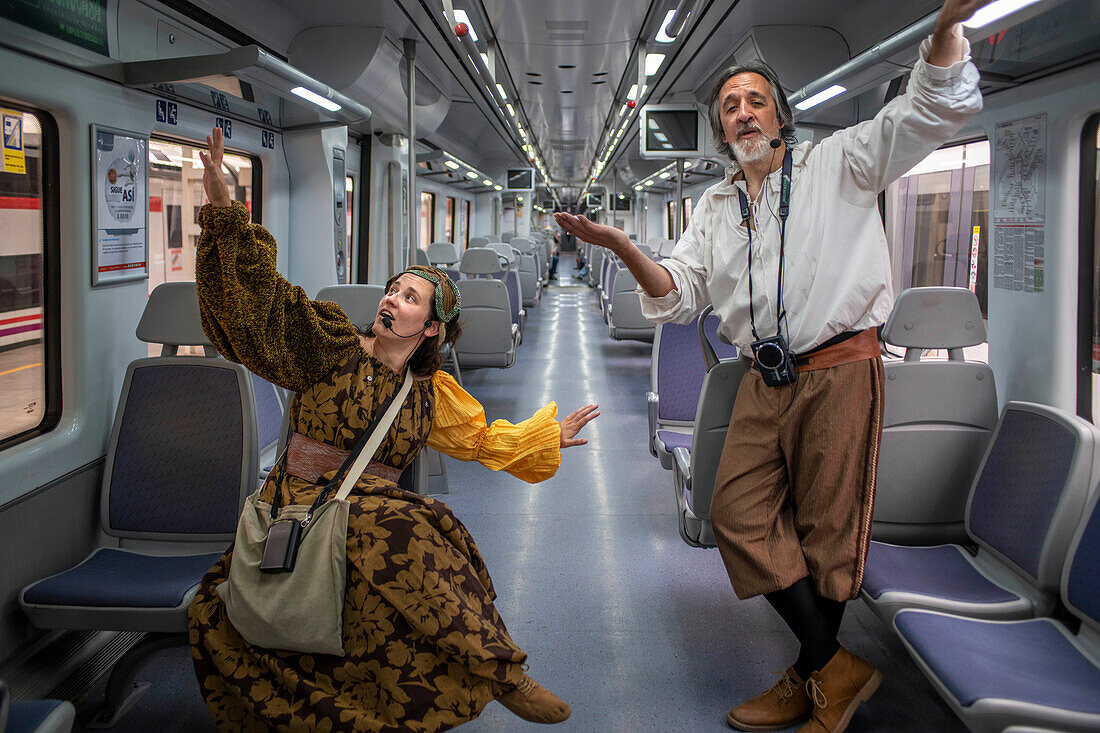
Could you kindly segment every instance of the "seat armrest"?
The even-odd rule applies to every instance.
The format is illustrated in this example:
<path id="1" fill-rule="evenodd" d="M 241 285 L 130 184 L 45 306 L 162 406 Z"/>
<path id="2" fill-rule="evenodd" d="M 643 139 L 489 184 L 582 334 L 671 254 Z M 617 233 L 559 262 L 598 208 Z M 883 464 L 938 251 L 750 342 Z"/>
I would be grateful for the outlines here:
<path id="1" fill-rule="evenodd" d="M 654 442 L 656 438 L 657 424 L 657 419 L 659 404 L 659 395 L 651 391 L 646 391 L 648 425 L 649 431 L 649 444 L 651 453 L 656 454 Z"/>
<path id="2" fill-rule="evenodd" d="M 691 491 L 691 477 L 690 452 L 687 448 L 681 447 L 675 447 L 672 452 L 674 460 L 674 469 L 681 477 L 682 484 L 686 491 Z"/>

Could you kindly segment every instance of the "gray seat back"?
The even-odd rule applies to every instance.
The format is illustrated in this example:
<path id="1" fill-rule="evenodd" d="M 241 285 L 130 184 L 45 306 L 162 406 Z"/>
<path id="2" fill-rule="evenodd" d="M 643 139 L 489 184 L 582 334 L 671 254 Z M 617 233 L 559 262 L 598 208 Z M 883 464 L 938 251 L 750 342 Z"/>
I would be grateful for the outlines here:
<path id="1" fill-rule="evenodd" d="M 492 276 L 504 271 L 499 254 L 494 250 L 487 247 L 469 248 L 463 253 L 459 267 L 460 272 L 467 277 L 474 277 Z"/>
<path id="2" fill-rule="evenodd" d="M 164 356 L 134 360 L 127 369 L 108 446 L 101 498 L 101 527 L 105 534 L 119 538 L 125 546 L 140 550 L 168 542 L 218 543 L 220 547 L 233 538 L 244 496 L 254 491 L 258 468 L 257 414 L 251 377 L 243 366 L 219 358 Z M 201 328 L 194 283 L 167 283 L 153 290 L 137 330 L 140 340 L 174 346 L 208 345 Z"/>
<path id="3" fill-rule="evenodd" d="M 608 317 L 609 335 L 616 340 L 630 340 L 653 341 L 656 326 L 642 315 L 641 304 L 641 296 L 635 291 L 638 284 L 633 274 L 626 267 L 621 267 L 614 275 L 614 291 L 608 309 Z"/>
<path id="4" fill-rule="evenodd" d="M 483 246 L 489 242 L 489 238 L 480 236 L 470 237 L 467 247 L 478 247 Z"/>
<path id="5" fill-rule="evenodd" d="M 486 366 L 507 367 L 514 362 L 517 330 L 513 323 L 508 291 L 504 282 L 494 279 L 465 279 L 458 283 L 462 301 L 462 318 L 465 323 L 463 333 L 453 348 L 461 368 Z M 482 250 L 493 257 L 495 262 L 496 254 L 491 250 Z"/>
<path id="6" fill-rule="evenodd" d="M 430 244 L 427 251 L 428 258 L 432 265 L 439 267 L 445 265 L 450 265 L 456 263 L 460 259 L 457 248 L 453 243 L 445 242 L 436 242 Z"/>
<path id="7" fill-rule="evenodd" d="M 873 533 L 876 540 L 897 543 L 932 544 L 965 540 L 963 521 L 969 488 L 997 421 L 997 400 L 993 371 L 987 364 L 963 361 L 962 348 L 984 342 L 985 330 L 976 296 L 964 288 L 911 288 L 900 295 L 881 335 L 887 344 L 906 348 L 905 361 L 886 361 L 884 390 L 885 400 L 877 482 Z M 920 361 L 923 348 L 948 348 L 949 361 Z"/>
<path id="8" fill-rule="evenodd" d="M 516 236 L 516 232 L 503 232 L 500 237 L 500 241 L 507 243 L 509 242 Z"/>
<path id="9" fill-rule="evenodd" d="M 506 269 L 514 269 L 516 264 L 516 252 L 510 244 L 495 242 L 490 242 L 484 247 L 494 250 L 501 257 L 507 261 Z"/>
<path id="10" fill-rule="evenodd" d="M 380 302 L 385 293 L 385 286 L 378 285 L 350 284 L 352 285 L 335 285 L 327 286 L 318 291 L 316 300 L 331 301 L 340 306 L 351 322 L 362 327 L 369 325 L 375 320 Z"/>
<path id="11" fill-rule="evenodd" d="M 423 266 L 431 266 L 431 263 L 429 259 L 426 251 L 418 247 L 416 250 L 416 260 L 415 264 Z"/>

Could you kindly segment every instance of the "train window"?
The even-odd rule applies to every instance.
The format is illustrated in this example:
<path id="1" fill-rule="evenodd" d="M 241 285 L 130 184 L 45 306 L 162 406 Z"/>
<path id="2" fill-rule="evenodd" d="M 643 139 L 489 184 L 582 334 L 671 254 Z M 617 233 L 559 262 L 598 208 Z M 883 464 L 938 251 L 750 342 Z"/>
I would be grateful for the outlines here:
<path id="1" fill-rule="evenodd" d="M 59 303 L 59 228 L 57 196 L 42 193 L 57 190 L 57 128 L 49 116 L 2 103 L 4 154 L 0 170 L 0 298 L 0 446 L 6 446 L 52 429 L 60 416 Z"/>
<path id="2" fill-rule="evenodd" d="M 348 257 L 348 264 L 349 282 L 354 282 L 356 277 L 356 249 L 353 245 L 354 238 L 355 210 L 355 177 L 348 175 L 345 180 L 346 224 L 346 232 L 345 251 Z"/>
<path id="3" fill-rule="evenodd" d="M 988 139 L 949 146 L 935 151 L 887 188 L 885 226 L 890 246 L 894 287 L 897 292 L 910 287 L 941 286 L 967 287 L 976 294 L 984 317 L 988 318 L 987 281 L 987 257 L 989 229 L 989 195 L 990 147 Z M 988 349 L 985 344 L 965 350 L 967 359 L 986 361 Z"/>
<path id="4" fill-rule="evenodd" d="M 681 230 L 681 234 L 687 229 L 692 211 L 692 200 L 690 197 L 686 197 L 682 200 L 683 210 L 683 217 Z"/>
<path id="5" fill-rule="evenodd" d="M 435 194 L 428 192 L 421 192 L 420 201 L 420 244 L 421 248 L 426 250 L 430 244 L 434 241 L 435 231 Z"/>
<path id="6" fill-rule="evenodd" d="M 198 212 L 205 201 L 202 182 L 203 166 L 197 152 L 206 146 L 153 136 L 149 148 L 149 291 L 164 282 L 191 281 L 195 279 L 196 246 L 199 235 Z M 254 183 L 259 181 L 258 159 L 226 151 L 223 160 L 223 171 L 231 196 L 245 205 L 252 213 L 253 221 L 259 221 L 253 205 L 255 190 Z M 149 344 L 149 356 L 160 354 L 160 345 Z M 186 347 L 180 353 L 202 350 Z"/>
<path id="7" fill-rule="evenodd" d="M 464 247 L 468 247 L 471 234 L 471 202 L 467 200 L 462 200 L 463 218 L 463 230 L 462 241 Z"/>
<path id="8" fill-rule="evenodd" d="M 678 236 L 675 232 L 675 201 L 668 201 L 666 204 L 666 236 L 670 239 L 677 239 Z"/>
<path id="9" fill-rule="evenodd" d="M 447 196 L 445 200 L 445 221 L 444 225 L 445 233 L 445 242 L 455 243 L 455 198 Z"/>

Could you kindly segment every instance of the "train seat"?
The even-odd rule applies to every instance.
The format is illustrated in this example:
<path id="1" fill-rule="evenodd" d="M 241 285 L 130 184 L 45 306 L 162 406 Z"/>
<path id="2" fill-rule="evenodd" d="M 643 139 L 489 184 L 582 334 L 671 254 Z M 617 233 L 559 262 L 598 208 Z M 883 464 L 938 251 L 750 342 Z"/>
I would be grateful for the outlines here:
<path id="1" fill-rule="evenodd" d="M 503 232 L 500 236 L 500 241 L 508 243 L 516 236 L 517 236 L 515 232 Z"/>
<path id="2" fill-rule="evenodd" d="M 929 287 L 907 289 L 899 297 L 881 335 L 887 344 L 905 348 L 904 361 L 886 361 L 884 389 L 885 401 L 872 534 L 876 540 L 902 544 L 923 545 L 958 542 L 966 538 L 963 524 L 968 490 L 997 421 L 997 398 L 993 371 L 987 364 L 963 360 L 963 348 L 985 342 L 986 334 L 977 297 L 966 288 Z M 948 349 L 948 361 L 920 360 L 923 349 Z"/>
<path id="3" fill-rule="evenodd" d="M 459 262 L 460 258 L 456 245 L 449 242 L 434 242 L 429 245 L 427 252 L 428 258 L 432 265 L 438 267 L 442 267 L 455 264 Z"/>
<path id="4" fill-rule="evenodd" d="M 244 497 L 255 490 L 258 464 L 256 415 L 251 381 L 244 367 L 217 356 L 202 331 L 194 283 L 165 283 L 153 290 L 136 332 L 142 341 L 164 344 L 163 353 L 174 354 L 181 345 L 201 345 L 210 356 L 163 356 L 134 360 L 127 368 L 107 451 L 100 506 L 100 545 L 75 567 L 26 586 L 18 596 L 21 607 L 34 625 L 44 629 L 143 631 L 149 634 L 119 659 L 111 672 L 104 706 L 96 721 L 114 724 L 149 686 L 134 688 L 133 677 L 140 662 L 154 650 L 186 642 L 187 610 L 201 579 L 233 539 Z"/>
<path id="5" fill-rule="evenodd" d="M 59 700 L 37 700 L 14 702 L 10 701 L 10 693 L 5 683 L 0 680 L 0 732 L 7 733 L 68 733 L 72 729 L 75 718 L 75 709 L 71 702 Z"/>
<path id="6" fill-rule="evenodd" d="M 916 607 L 944 611 L 977 618 L 1014 619 L 1043 615 L 1053 606 L 1070 537 L 1093 485 L 1100 431 L 1081 418 L 1047 406 L 1011 401 L 1005 408 L 973 484 L 967 507 L 966 528 L 970 541 L 979 548 L 974 556 L 960 545 L 917 547 L 871 542 L 864 573 L 862 597 L 888 624 L 899 610 Z"/>
<path id="7" fill-rule="evenodd" d="M 260 376 L 250 372 L 256 411 L 259 456 L 258 460 L 259 470 L 258 476 L 262 485 L 278 456 L 279 438 L 285 410 L 285 403 L 280 389 Z"/>
<path id="8" fill-rule="evenodd" d="M 654 250 L 659 257 L 669 257 L 676 245 L 676 240 L 668 239 L 662 239 L 658 245 Z"/>
<path id="9" fill-rule="evenodd" d="M 542 274 L 543 270 L 540 260 L 543 251 L 529 237 L 517 236 L 509 244 L 519 253 L 518 266 L 523 297 L 523 306 L 528 307 L 536 306 L 541 297 L 542 288 L 545 284 Z"/>
<path id="10" fill-rule="evenodd" d="M 612 297 L 615 277 L 622 266 L 618 258 L 614 255 L 609 254 L 603 259 L 602 266 L 602 270 L 598 290 L 599 302 L 601 310 L 601 316 L 606 324 L 608 321 L 608 306 Z"/>
<path id="11" fill-rule="evenodd" d="M 486 248 L 469 248 L 464 254 L 459 268 L 467 277 L 458 283 L 462 300 L 462 317 L 466 322 L 466 327 L 455 347 L 457 361 L 463 368 L 480 367 L 508 368 L 513 364 L 519 339 L 519 328 L 512 318 L 512 304 L 506 284 L 492 277 L 502 269 L 497 252 Z"/>
<path id="12" fill-rule="evenodd" d="M 894 625 L 910 654 L 956 714 L 972 731 L 1027 730 L 1100 731 L 1100 524 L 1100 492 L 1093 492 L 1088 504 L 1080 513 L 1060 578 L 1060 598 L 1065 610 L 1057 616 L 1005 622 L 970 618 L 923 610 L 903 610 L 895 617 Z"/>
<path id="13" fill-rule="evenodd" d="M 657 457 L 662 467 L 671 470 L 674 463 L 673 452 L 676 447 L 686 448 L 690 454 L 692 428 L 695 419 L 701 387 L 706 369 L 699 339 L 696 317 L 688 324 L 667 323 L 656 326 L 651 361 L 651 391 L 647 392 L 650 444 L 651 453 Z M 710 314 L 705 321 L 704 332 L 719 359 L 737 358 L 737 348 L 717 340 L 718 316 Z"/>
<path id="14" fill-rule="evenodd" d="M 621 267 L 614 276 L 611 295 L 607 308 L 609 336 L 615 340 L 636 340 L 650 342 L 654 339 L 655 326 L 642 315 L 640 295 L 637 291 L 638 284 L 633 274 L 626 267 Z"/>
<path id="15" fill-rule="evenodd" d="M 418 247 L 415 250 L 415 257 L 416 261 L 415 264 L 423 266 L 431 266 L 431 262 L 425 250 Z"/>
<path id="16" fill-rule="evenodd" d="M 519 338 L 517 345 L 522 343 L 527 314 L 523 306 L 520 277 L 517 267 L 516 253 L 509 244 L 491 242 L 485 247 L 496 252 L 500 260 L 502 270 L 491 275 L 495 279 L 503 281 L 508 290 L 512 321 L 519 327 Z"/>
<path id="17" fill-rule="evenodd" d="M 469 247 L 480 247 L 486 244 L 491 241 L 488 237 L 479 236 L 475 236 L 470 238 L 467 245 Z"/>
<path id="18" fill-rule="evenodd" d="M 703 355 L 706 371 L 699 394 L 690 448 L 680 447 L 673 448 L 674 470 L 674 486 L 677 503 L 677 516 L 680 536 L 688 545 L 696 547 L 714 547 L 715 540 L 709 517 L 714 484 L 734 402 L 741 379 L 747 373 L 750 361 L 743 359 L 730 359 L 720 360 L 710 340 L 697 335 Z M 705 325 L 713 309 L 707 305 L 698 318 Z"/>
<path id="19" fill-rule="evenodd" d="M 607 251 L 602 247 L 594 247 L 593 245 L 588 263 L 587 281 L 590 287 L 597 287 L 600 283 L 603 272 L 603 264 L 608 255 Z"/>

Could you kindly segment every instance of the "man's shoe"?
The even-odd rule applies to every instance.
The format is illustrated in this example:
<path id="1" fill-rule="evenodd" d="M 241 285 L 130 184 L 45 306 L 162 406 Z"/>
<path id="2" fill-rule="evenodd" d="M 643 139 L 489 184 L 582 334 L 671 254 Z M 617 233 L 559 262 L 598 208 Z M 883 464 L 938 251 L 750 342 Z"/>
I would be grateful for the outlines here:
<path id="1" fill-rule="evenodd" d="M 733 708 L 727 715 L 726 721 L 731 727 L 744 731 L 773 731 L 786 729 L 808 718 L 812 712 L 813 704 L 807 692 L 806 686 L 792 667 L 786 670 L 778 682 L 769 690 Z"/>
<path id="2" fill-rule="evenodd" d="M 545 724 L 553 724 L 563 722 L 571 716 L 570 706 L 534 680 L 525 674 L 515 689 L 496 699 L 515 715 L 530 722 Z"/>
<path id="3" fill-rule="evenodd" d="M 846 729 L 856 709 L 875 692 L 882 680 L 882 674 L 866 661 L 853 655 L 841 647 L 829 662 L 819 671 L 813 672 L 806 684 L 807 693 L 814 705 L 811 721 L 799 729 L 798 733 L 840 733 Z"/>

